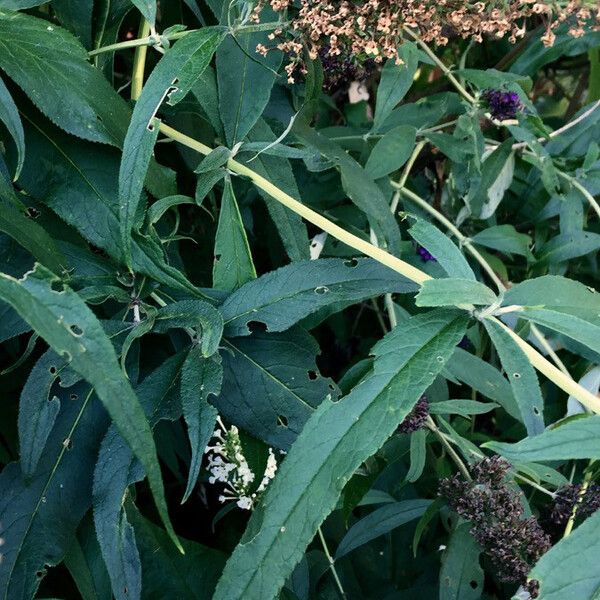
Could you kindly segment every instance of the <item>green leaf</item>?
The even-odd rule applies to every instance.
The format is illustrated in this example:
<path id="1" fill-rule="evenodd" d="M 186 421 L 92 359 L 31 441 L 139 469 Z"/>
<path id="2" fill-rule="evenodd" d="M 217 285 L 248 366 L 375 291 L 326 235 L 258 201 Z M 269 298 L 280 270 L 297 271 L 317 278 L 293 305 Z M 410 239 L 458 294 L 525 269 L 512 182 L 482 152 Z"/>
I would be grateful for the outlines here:
<path id="1" fill-rule="evenodd" d="M 18 156 L 18 160 L 14 176 L 14 180 L 18 179 L 20 173 L 23 165 L 25 154 L 25 144 L 23 126 L 16 106 L 9 92 L 1 78 L 0 79 L 0 120 L 4 125 L 13 139 L 17 149 Z"/>
<path id="2" fill-rule="evenodd" d="M 156 20 L 157 4 L 156 0 L 130 0 L 138 9 L 141 13 L 144 18 L 152 25 L 154 25 Z"/>
<path id="3" fill-rule="evenodd" d="M 20 281 L 0 273 L 0 297 L 13 306 L 41 337 L 45 339 L 58 355 L 63 356 L 70 361 L 70 366 L 90 383 L 105 406 L 114 422 L 145 468 L 161 519 L 176 543 L 176 538 L 169 520 L 162 484 L 162 479 L 150 428 L 138 400 L 118 365 L 117 358 L 113 347 L 93 313 L 77 295 L 66 287 L 59 291 L 53 288 L 61 280 L 39 265 Z M 102 364 L 103 368 L 98 370 L 98 364 Z"/>
<path id="4" fill-rule="evenodd" d="M 269 444 L 285 450 L 291 445 L 316 407 L 330 394 L 337 398 L 337 388 L 333 381 L 320 375 L 315 359 L 320 349 L 311 335 L 297 327 L 279 334 L 256 333 L 250 337 L 224 340 L 222 355 L 224 374 L 222 394 L 212 402 L 228 420 Z"/>
<path id="5" fill-rule="evenodd" d="M 541 264 L 556 264 L 593 253 L 600 249 L 600 234 L 592 232 L 580 231 L 561 234 L 554 237 L 541 247 L 538 252 L 538 259 Z"/>
<path id="6" fill-rule="evenodd" d="M 484 578 L 484 574 L 479 562 L 479 557 L 481 549 L 470 533 L 471 524 L 463 522 L 453 531 L 447 548 L 443 555 L 440 573 L 440 585 L 439 600 L 478 600 L 482 597 Z"/>
<path id="7" fill-rule="evenodd" d="M 109 574 L 114 595 L 119 600 L 129 600 L 140 596 L 141 580 L 141 567 L 133 529 L 123 508 L 123 502 L 128 486 L 144 478 L 144 470 L 132 453 L 126 442 L 113 424 L 109 429 L 102 441 L 94 473 L 93 492 L 94 523 L 101 552 Z M 152 428 L 162 419 L 178 419 L 182 411 L 178 401 L 179 387 L 178 382 L 185 354 L 181 352 L 165 361 L 145 378 L 136 388 L 136 393 Z"/>
<path id="8" fill-rule="evenodd" d="M 259 193 L 264 200 L 270 215 L 278 231 L 282 243 L 291 261 L 297 261 L 310 258 L 309 241 L 306 227 L 300 216 L 275 201 L 263 190 L 258 189 Z M 249 163 L 242 153 L 240 160 L 275 185 L 296 199 L 302 199 L 290 164 L 287 159 L 262 153 Z M 269 126 L 263 119 L 259 119 L 247 136 L 250 142 L 273 142 L 276 138 Z"/>
<path id="9" fill-rule="evenodd" d="M 431 500 L 408 500 L 385 505 L 375 510 L 365 517 L 361 519 L 350 528 L 339 544 L 335 556 L 336 560 L 370 541 L 395 529 L 400 526 L 421 516 L 432 502 Z"/>
<path id="10" fill-rule="evenodd" d="M 91 47 L 92 37 L 92 23 L 94 4 L 93 0 L 52 0 L 52 6 L 57 17 L 62 25 L 72 31 L 81 41 L 83 45 L 87 48 Z"/>
<path id="11" fill-rule="evenodd" d="M 453 400 L 434 402 L 429 405 L 429 410 L 431 414 L 439 414 L 443 415 L 458 414 L 467 418 L 471 415 L 484 414 L 489 412 L 500 406 L 493 402 L 481 402 L 470 400 L 458 400 Z"/>
<path id="12" fill-rule="evenodd" d="M 364 258 L 354 260 L 330 259 L 296 262 L 266 274 L 246 284 L 228 297 L 221 308 L 226 327 L 226 334 L 230 336 L 242 336 L 251 334 L 250 323 L 263 323 L 270 332 L 284 331 L 302 319 L 322 308 L 340 302 L 358 302 L 371 297 L 393 292 L 405 293 L 415 291 L 415 285 L 388 268 L 373 260 Z"/>
<path id="13" fill-rule="evenodd" d="M 61 406 L 58 396 L 51 394 L 51 388 L 67 365 L 67 361 L 49 350 L 35 364 L 21 392 L 18 422 L 21 469 L 26 477 L 32 476 L 36 470 L 39 460 L 43 453 Z M 61 378 L 62 387 L 67 387 L 67 380 L 63 383 Z"/>
<path id="14" fill-rule="evenodd" d="M 69 133 L 88 140 L 122 146 L 129 117 L 129 110 L 126 103 L 112 88 L 99 71 L 90 65 L 86 50 L 74 36 L 65 30 L 45 20 L 36 18 L 26 14 L 0 10 L 0 68 L 22 88 L 36 106 L 57 125 Z"/>
<path id="15" fill-rule="evenodd" d="M 532 241 L 530 236 L 520 233 L 511 225 L 500 225 L 490 227 L 482 231 L 471 237 L 471 241 L 479 245 L 506 253 L 520 255 L 528 257 L 532 256 L 530 248 Z"/>
<path id="16" fill-rule="evenodd" d="M 90 387 L 82 382 L 72 387 L 58 390 L 60 410 L 34 474 L 26 477 L 16 463 L 7 464 L 0 475 L 0 519 L 2 523 L 3 559 L 0 563 L 0 597 L 4 600 L 28 600 L 34 597 L 48 566 L 54 566 L 62 560 L 74 537 L 77 526 L 91 504 L 91 483 L 98 446 L 107 426 L 107 416 L 101 404 L 91 393 Z M 70 398 L 75 394 L 76 400 Z"/>
<path id="17" fill-rule="evenodd" d="M 236 33 L 226 38 L 217 53 L 216 60 L 219 97 L 219 110 L 229 148 L 243 140 L 262 114 L 270 98 L 277 71 L 282 61 L 283 54 L 277 50 L 271 50 L 265 58 L 256 52 L 257 44 L 272 45 L 268 38 L 269 32 L 257 32 L 253 33 L 244 33 L 235 38 Z M 276 20 L 276 14 L 268 7 L 261 12 L 261 19 L 268 21 Z"/>
<path id="18" fill-rule="evenodd" d="M 408 126 L 399 126 L 386 133 L 376 144 L 370 154 L 365 169 L 369 176 L 375 180 L 382 178 L 399 169 L 403 166 L 410 157 L 414 148 L 417 131 L 414 127 Z"/>
<path id="19" fill-rule="evenodd" d="M 344 486 L 361 463 L 381 446 L 405 417 L 448 360 L 465 330 L 465 319 L 454 312 L 437 311 L 414 317 L 387 335 L 374 349 L 376 358 L 372 375 L 363 380 L 348 396 L 338 402 L 325 401 L 315 412 L 283 462 L 276 477 L 268 487 L 262 503 L 253 513 L 244 536 L 228 561 L 215 593 L 214 600 L 269 600 L 276 597 L 284 582 L 302 556 L 320 524 L 334 507 Z M 432 356 L 442 359 L 431 361 Z"/>
<path id="20" fill-rule="evenodd" d="M 528 358 L 508 333 L 504 330 L 500 324 L 489 319 L 484 319 L 483 324 L 496 350 L 511 385 L 516 402 L 519 407 L 523 422 L 530 436 L 536 435 L 544 431 L 544 403 L 536 373 Z"/>
<path id="21" fill-rule="evenodd" d="M 196 483 L 199 473 L 204 452 L 212 436 L 218 412 L 208 401 L 209 395 L 219 396 L 223 377 L 223 370 L 220 358 L 210 359 L 203 357 L 197 345 L 190 350 L 182 367 L 181 380 L 181 394 L 183 413 L 188 430 L 192 454 L 187 484 L 182 503 L 188 499 Z"/>
<path id="22" fill-rule="evenodd" d="M 412 85 L 419 61 L 417 46 L 411 42 L 405 41 L 398 49 L 398 56 L 404 64 L 397 65 L 395 59 L 389 59 L 382 70 L 381 79 L 377 91 L 376 105 L 372 132 L 378 132 L 396 105 L 401 101 Z"/>
<path id="23" fill-rule="evenodd" d="M 170 106 L 175 105 L 186 96 L 210 62 L 214 53 L 227 33 L 221 28 L 209 28 L 190 33 L 181 39 L 167 52 L 154 69 L 143 88 L 132 115 L 123 146 L 123 153 L 119 175 L 119 216 L 121 243 L 126 263 L 131 266 L 131 232 L 136 226 L 136 216 L 146 176 L 159 130 L 160 121 L 154 117 L 164 100 Z"/>
<path id="24" fill-rule="evenodd" d="M 423 219 L 416 218 L 416 221 L 409 230 L 409 234 L 422 246 L 428 250 L 450 277 L 464 279 L 475 280 L 476 278 L 471 268 L 461 252 L 451 240 L 436 227 Z"/>
<path id="25" fill-rule="evenodd" d="M 39 224 L 27 217 L 19 209 L 9 202 L 13 196 L 13 190 L 0 174 L 0 231 L 9 235 L 38 261 L 56 273 L 61 274 L 67 266 L 67 261 L 50 236 Z"/>
<path id="26" fill-rule="evenodd" d="M 483 161 L 481 169 L 481 179 L 470 189 L 467 201 L 473 215 L 483 219 L 490 218 L 495 212 L 512 182 L 513 178 L 515 161 L 512 147 L 513 139 L 509 138 L 495 150 Z"/>
<path id="27" fill-rule="evenodd" d="M 294 134 L 305 144 L 314 148 L 326 158 L 339 167 L 344 190 L 353 203 L 367 216 L 369 223 L 381 242 L 385 241 L 392 252 L 399 250 L 400 238 L 399 230 L 395 219 L 390 210 L 389 204 L 380 188 L 356 161 L 338 145 L 313 129 L 300 119 L 296 119 L 293 129 Z"/>
<path id="28" fill-rule="evenodd" d="M 600 550 L 600 540 L 598 536 L 598 532 L 600 525 L 600 511 L 597 511 L 567 537 L 563 537 L 558 543 L 542 556 L 529 575 L 531 579 L 539 580 L 540 588 L 538 599 L 543 600 L 563 600 L 567 598 L 582 600 L 593 600 L 598 597 L 600 589 L 600 572 L 594 568 L 594 558 Z"/>
<path id="29" fill-rule="evenodd" d="M 192 600 L 210 600 L 225 561 L 225 555 L 218 550 L 204 546 L 199 543 L 180 538 L 181 544 L 185 552 L 183 556 L 174 551 L 165 532 L 140 514 L 130 503 L 127 507 L 127 513 L 134 530 L 141 562 L 143 587 L 141 596 L 142 600 L 165 598 Z"/>
<path id="30" fill-rule="evenodd" d="M 576 459 L 600 459 L 600 415 L 591 416 L 578 417 L 556 427 L 549 429 L 534 437 L 528 438 L 514 444 L 499 442 L 486 442 L 484 446 L 504 456 L 509 460 L 536 462 Z"/>
<path id="31" fill-rule="evenodd" d="M 510 384 L 497 369 L 480 358 L 458 347 L 446 368 L 451 375 L 468 386 L 501 405 L 511 416 L 520 421 L 522 420 L 521 414 L 514 397 Z"/>
<path id="32" fill-rule="evenodd" d="M 447 278 L 443 279 L 432 279 L 424 282 L 416 298 L 416 305 L 422 307 L 453 306 L 469 304 L 488 306 L 497 301 L 496 295 L 485 285 L 477 281 L 470 279 Z"/>
<path id="33" fill-rule="evenodd" d="M 76 228 L 84 238 L 119 261 L 123 258 L 119 234 L 117 191 L 119 156 L 115 149 L 99 146 L 94 146 L 66 135 L 47 123 L 41 124 L 28 120 L 26 128 L 26 142 L 31 151 L 27 155 L 20 183 L 27 192 L 47 205 L 66 222 Z M 134 271 L 148 276 L 163 284 L 196 297 L 204 295 L 186 279 L 182 272 L 166 263 L 162 247 L 152 238 L 134 235 L 132 246 Z"/>
<path id="34" fill-rule="evenodd" d="M 213 286 L 218 289 L 231 292 L 239 288 L 244 284 L 256 278 L 256 272 L 246 234 L 230 179 L 226 179 L 223 193 L 215 242 L 213 272 Z"/>
<path id="35" fill-rule="evenodd" d="M 427 449 L 426 440 L 428 432 L 426 429 L 420 429 L 410 435 L 410 467 L 405 479 L 412 483 L 418 480 L 422 474 L 426 463 L 426 451 Z"/>

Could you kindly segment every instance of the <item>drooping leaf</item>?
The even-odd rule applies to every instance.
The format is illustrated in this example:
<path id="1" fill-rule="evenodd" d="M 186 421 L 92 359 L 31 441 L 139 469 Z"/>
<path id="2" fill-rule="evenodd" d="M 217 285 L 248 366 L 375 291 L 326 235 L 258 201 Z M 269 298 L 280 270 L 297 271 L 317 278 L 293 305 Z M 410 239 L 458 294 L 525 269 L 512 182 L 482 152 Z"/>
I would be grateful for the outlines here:
<path id="1" fill-rule="evenodd" d="M 361 519 L 350 528 L 339 544 L 335 556 L 336 560 L 347 554 L 353 550 L 386 533 L 392 531 L 396 528 L 421 516 L 432 502 L 431 500 L 406 500 L 391 504 L 387 504 L 375 510 L 365 517 Z"/>
<path id="2" fill-rule="evenodd" d="M 209 359 L 203 357 L 198 347 L 194 345 L 188 354 L 182 368 L 181 379 L 181 397 L 183 414 L 188 430 L 192 454 L 187 484 L 182 502 L 186 501 L 194 488 L 199 474 L 203 455 L 213 433 L 218 412 L 208 401 L 210 394 L 216 397 L 220 394 L 223 377 L 223 370 L 220 357 Z"/>
<path id="3" fill-rule="evenodd" d="M 280 467 L 280 471 L 268 488 L 262 504 L 253 514 L 244 537 L 228 561 L 215 592 L 214 600 L 254 599 L 267 600 L 274 598 L 315 534 L 318 526 L 334 507 L 345 484 L 362 461 L 378 449 L 408 413 L 450 356 L 464 332 L 465 320 L 454 312 L 436 312 L 415 317 L 386 336 L 374 349 L 376 357 L 373 374 L 365 379 L 345 398 L 335 403 L 326 400 L 316 411 Z M 432 361 L 431 356 L 439 356 L 441 360 Z"/>
<path id="4" fill-rule="evenodd" d="M 154 117 L 163 101 L 172 106 L 184 98 L 209 64 L 216 49 L 222 41 L 226 32 L 221 28 L 203 28 L 198 31 L 190 33 L 177 42 L 173 48 L 168 51 L 152 72 L 143 88 L 132 115 L 123 146 L 123 156 L 120 167 L 119 178 L 119 216 L 121 243 L 126 261 L 131 262 L 131 248 L 130 233 L 136 226 L 135 219 L 146 176 L 159 130 L 160 121 Z"/>
<path id="5" fill-rule="evenodd" d="M 248 241 L 231 182 L 229 178 L 225 183 L 215 241 L 213 275 L 213 286 L 218 289 L 233 292 L 244 284 L 256 278 L 256 274 Z"/>
<path id="6" fill-rule="evenodd" d="M 113 347 L 93 313 L 77 295 L 66 287 L 59 291 L 53 288 L 60 280 L 46 269 L 38 265 L 35 270 L 19 280 L 0 273 L 0 297 L 12 305 L 40 336 L 44 338 L 59 356 L 63 356 L 70 361 L 70 366 L 90 383 L 107 409 L 112 419 L 129 444 L 133 452 L 145 468 L 160 516 L 175 541 L 175 535 L 169 520 L 153 438 L 145 416 L 137 398 L 119 367 Z M 102 364 L 104 369 L 98 370 L 98 364 Z"/>
<path id="7" fill-rule="evenodd" d="M 530 437 L 544 432 L 544 402 L 535 371 L 525 354 L 498 322 L 484 318 L 483 323 L 488 334 L 493 343 L 511 385 L 516 402 L 519 407 L 522 416 L 522 420 Z"/>
<path id="8" fill-rule="evenodd" d="M 251 334 L 251 323 L 263 323 L 270 332 L 284 331 L 302 319 L 323 307 L 338 303 L 358 302 L 370 297 L 393 292 L 404 293 L 416 291 L 415 285 L 395 272 L 371 259 L 359 259 L 347 261 L 340 259 L 321 259 L 314 261 L 296 262 L 251 281 L 229 296 L 221 308 L 228 336 L 242 336 Z"/>
<path id="9" fill-rule="evenodd" d="M 141 583 L 141 566 L 133 529 L 123 508 L 123 500 L 128 486 L 144 477 L 144 469 L 113 424 L 102 441 L 94 473 L 93 500 L 95 526 L 101 550 L 110 578 L 114 595 L 119 600 L 135 600 L 140 597 Z M 179 353 L 166 361 L 146 377 L 136 389 L 136 393 L 152 428 L 161 418 L 177 419 L 180 414 L 180 408 L 175 400 L 179 392 L 178 382 L 184 357 L 184 353 Z"/>
<path id="10" fill-rule="evenodd" d="M 25 143 L 22 123 L 16 106 L 9 92 L 1 78 L 0 79 L 0 120 L 5 126 L 12 138 L 16 146 L 18 155 L 18 160 L 14 176 L 14 180 L 18 179 L 20 173 L 23 165 L 25 154 Z"/>
<path id="11" fill-rule="evenodd" d="M 83 45 L 87 48 L 91 47 L 92 38 L 93 0 L 52 0 L 52 6 L 62 25 L 72 31 L 80 40 Z"/>

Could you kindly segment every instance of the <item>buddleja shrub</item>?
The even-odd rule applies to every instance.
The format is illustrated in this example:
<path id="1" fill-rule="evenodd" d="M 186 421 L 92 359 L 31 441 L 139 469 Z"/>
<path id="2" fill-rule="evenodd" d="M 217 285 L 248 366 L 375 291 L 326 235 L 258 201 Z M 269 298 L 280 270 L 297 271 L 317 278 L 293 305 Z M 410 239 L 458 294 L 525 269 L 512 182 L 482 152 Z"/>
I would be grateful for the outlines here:
<path id="1" fill-rule="evenodd" d="M 0 0 L 0 360 L 0 390 L 0 589 L 5 600 L 49 598 L 96 600 L 153 598 L 234 600 L 539 598 L 556 600 L 596 598 L 600 587 L 600 486 L 597 467 L 600 445 L 600 297 L 593 288 L 598 275 L 600 167 L 600 5 L 596 2 L 421 2 L 389 0 L 298 1 Z"/>

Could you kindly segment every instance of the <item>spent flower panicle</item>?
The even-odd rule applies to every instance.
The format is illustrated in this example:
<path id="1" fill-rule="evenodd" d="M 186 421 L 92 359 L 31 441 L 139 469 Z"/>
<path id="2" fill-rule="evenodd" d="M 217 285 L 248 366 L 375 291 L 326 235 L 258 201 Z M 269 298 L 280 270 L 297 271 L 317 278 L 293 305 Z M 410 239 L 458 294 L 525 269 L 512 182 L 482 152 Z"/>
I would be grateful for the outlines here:
<path id="1" fill-rule="evenodd" d="M 417 402 L 413 409 L 405 418 L 399 426 L 397 430 L 400 433 L 412 433 L 424 427 L 429 415 L 429 405 L 427 397 L 424 394 Z"/>
<path id="2" fill-rule="evenodd" d="M 286 29 L 273 32 L 271 39 L 280 39 L 276 47 L 289 55 L 290 63 L 286 68 L 289 79 L 293 80 L 293 72 L 302 62 L 302 55 L 306 46 L 312 59 L 316 58 L 324 46 L 329 48 L 328 54 L 366 58 L 381 62 L 386 58 L 394 59 L 400 64 L 397 52 L 398 45 L 402 43 L 407 29 L 427 43 L 446 45 L 452 36 L 481 42 L 485 36 L 499 39 L 507 37 L 512 44 L 525 35 L 531 17 L 543 23 L 545 30 L 541 40 L 547 45 L 553 45 L 556 36 L 555 29 L 568 19 L 570 36 L 577 37 L 584 35 L 586 26 L 596 31 L 600 26 L 600 1 L 581 0 L 536 2 L 536 0 L 500 0 L 467 2 L 462 0 L 301 0 L 297 4 L 287 0 L 259 0 L 255 14 L 257 20 L 262 7 L 268 3 L 275 12 L 287 11 L 292 17 Z"/>
<path id="3" fill-rule="evenodd" d="M 558 490 L 550 515 L 550 519 L 555 525 L 562 526 L 566 525 L 577 506 L 576 515 L 580 518 L 586 518 L 598 510 L 600 510 L 600 485 L 592 482 L 582 494 L 582 484 L 567 485 Z"/>
<path id="4" fill-rule="evenodd" d="M 213 484 L 218 483 L 224 484 L 225 488 L 224 493 L 218 497 L 220 502 L 235 501 L 239 508 L 249 510 L 253 508 L 261 494 L 275 475 L 277 468 L 277 463 L 272 447 L 268 451 L 267 464 L 260 483 L 254 490 L 255 474 L 250 468 L 244 455 L 238 428 L 233 425 L 228 429 L 219 416 L 216 427 L 212 436 L 215 440 L 215 444 L 206 448 L 205 452 L 208 461 L 209 483 Z"/>
<path id="5" fill-rule="evenodd" d="M 523 518 L 524 510 L 521 500 L 521 494 L 508 485 L 507 476 L 511 465 L 499 456 L 484 459 L 472 467 L 471 472 L 473 480 L 468 482 L 458 475 L 444 479 L 440 482 L 439 494 L 448 498 L 450 507 L 461 517 L 471 522 L 472 526 L 471 533 L 491 560 L 501 581 L 519 583 L 527 587 L 532 597 L 536 597 L 536 582 L 527 582 L 527 575 L 534 564 L 551 546 L 550 537 L 542 530 L 535 516 Z"/>

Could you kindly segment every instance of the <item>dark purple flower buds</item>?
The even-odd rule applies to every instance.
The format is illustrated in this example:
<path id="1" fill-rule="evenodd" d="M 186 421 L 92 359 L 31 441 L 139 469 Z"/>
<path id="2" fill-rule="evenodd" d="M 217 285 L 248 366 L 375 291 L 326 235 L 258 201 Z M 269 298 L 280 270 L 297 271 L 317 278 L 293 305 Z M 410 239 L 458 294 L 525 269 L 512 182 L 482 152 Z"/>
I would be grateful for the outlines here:
<path id="1" fill-rule="evenodd" d="M 592 482 L 582 496 L 582 485 L 580 484 L 565 486 L 558 490 L 554 505 L 549 519 L 556 525 L 561 526 L 565 526 L 577 505 L 577 510 L 576 515 L 581 518 L 586 518 L 595 512 L 600 509 L 600 485 Z"/>
<path id="2" fill-rule="evenodd" d="M 490 89 L 483 92 L 482 97 L 487 103 L 491 114 L 493 118 L 501 121 L 515 118 L 519 112 L 523 111 L 523 106 L 517 93 Z"/>
<path id="3" fill-rule="evenodd" d="M 458 475 L 442 480 L 440 484 L 439 493 L 448 499 L 450 507 L 463 518 L 472 523 L 471 533 L 495 566 L 500 580 L 526 585 L 535 598 L 536 586 L 527 584 L 527 575 L 534 564 L 550 547 L 550 537 L 544 533 L 535 517 L 522 518 L 524 512 L 521 500 L 521 494 L 511 487 L 505 479 L 510 467 L 509 463 L 500 457 L 486 458 L 471 468 L 473 481 L 466 481 Z"/>
<path id="4" fill-rule="evenodd" d="M 422 396 L 417 402 L 413 409 L 402 422 L 397 429 L 398 433 L 412 433 L 420 429 L 424 426 L 429 415 L 428 401 L 426 396 Z"/>
<path id="5" fill-rule="evenodd" d="M 416 250 L 417 254 L 421 257 L 424 262 L 435 261 L 436 261 L 436 259 L 428 250 L 423 247 L 419 245 L 417 245 Z"/>

